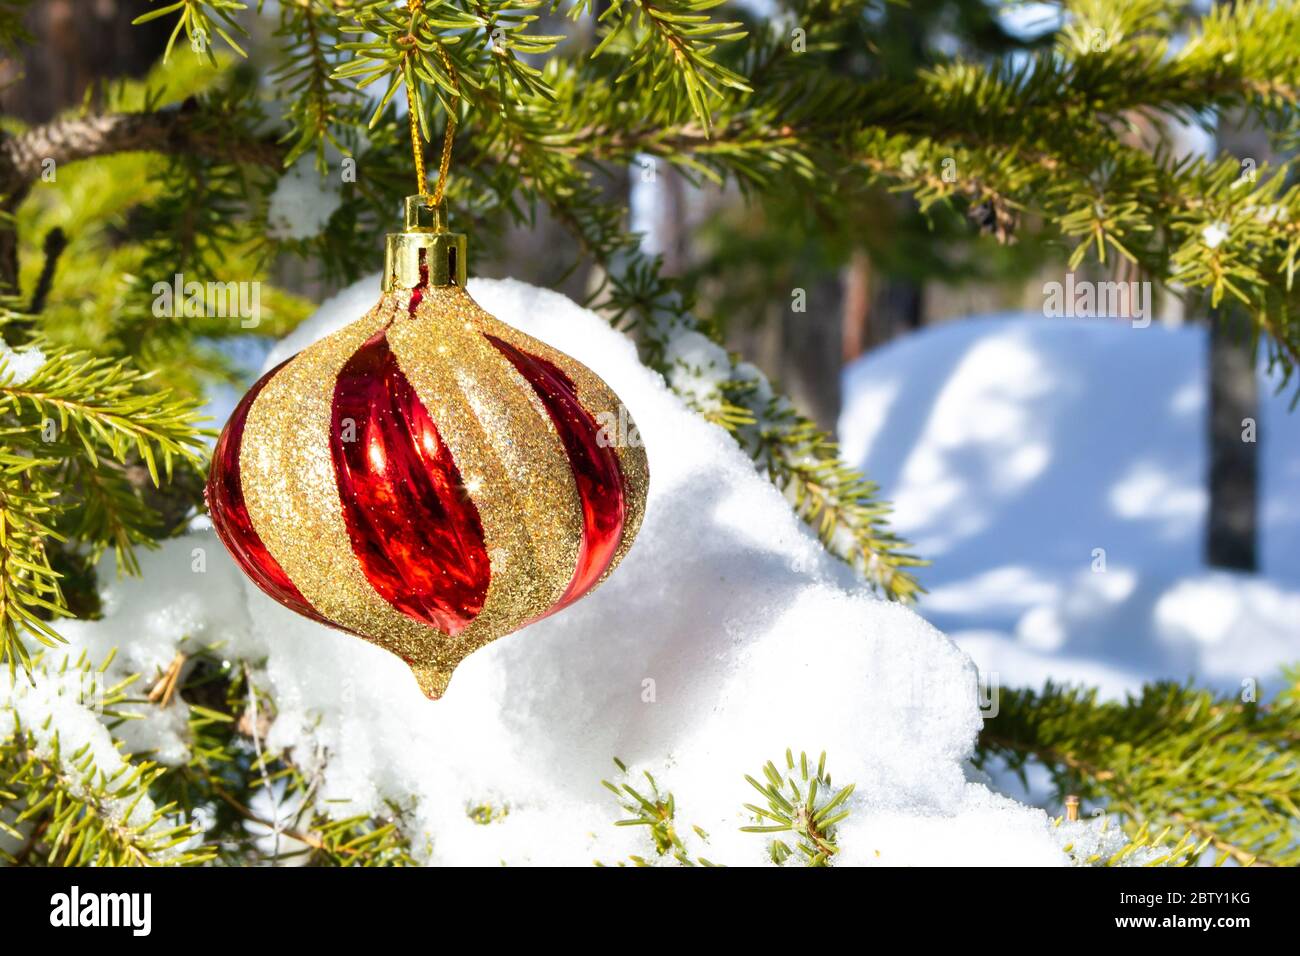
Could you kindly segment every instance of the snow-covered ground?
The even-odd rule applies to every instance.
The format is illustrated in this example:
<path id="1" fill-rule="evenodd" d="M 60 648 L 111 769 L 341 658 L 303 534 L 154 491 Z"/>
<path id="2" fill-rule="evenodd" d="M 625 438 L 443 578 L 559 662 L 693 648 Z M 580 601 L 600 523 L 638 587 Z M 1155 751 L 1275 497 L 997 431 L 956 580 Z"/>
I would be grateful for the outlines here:
<path id="1" fill-rule="evenodd" d="M 1292 391 L 1277 395 L 1265 376 L 1257 432 L 1261 465 L 1261 573 L 1249 576 L 1206 569 L 1201 558 L 1206 505 L 1206 330 L 1200 326 L 1135 328 L 1127 322 L 1012 315 L 971 319 L 932 327 L 864 356 L 845 371 L 840 435 L 847 460 L 860 465 L 896 506 L 893 524 L 934 565 L 919 572 L 928 591 L 918 608 L 1004 685 L 1040 685 L 1046 677 L 1095 685 L 1114 696 L 1154 678 L 1188 679 L 1230 691 L 1256 680 L 1262 697 L 1278 687 L 1279 666 L 1300 661 L 1300 412 L 1288 412 Z"/>

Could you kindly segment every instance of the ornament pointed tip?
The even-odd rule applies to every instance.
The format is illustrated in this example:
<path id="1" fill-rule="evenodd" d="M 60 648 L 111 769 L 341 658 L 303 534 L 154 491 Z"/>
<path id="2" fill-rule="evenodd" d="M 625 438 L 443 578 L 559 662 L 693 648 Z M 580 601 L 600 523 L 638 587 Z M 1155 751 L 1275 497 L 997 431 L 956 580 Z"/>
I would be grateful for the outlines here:
<path id="1" fill-rule="evenodd" d="M 409 665 L 423 694 L 430 700 L 438 700 L 443 696 L 450 681 L 454 668 L 443 667 L 435 663 L 413 663 Z"/>

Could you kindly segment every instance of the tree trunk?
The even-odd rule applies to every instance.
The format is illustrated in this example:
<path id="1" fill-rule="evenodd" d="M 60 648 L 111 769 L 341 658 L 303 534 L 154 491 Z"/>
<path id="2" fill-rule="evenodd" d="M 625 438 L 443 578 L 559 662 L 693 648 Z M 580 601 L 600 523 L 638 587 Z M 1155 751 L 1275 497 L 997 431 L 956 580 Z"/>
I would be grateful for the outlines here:
<path id="1" fill-rule="evenodd" d="M 1209 380 L 1209 505 L 1207 517 L 1205 554 L 1207 563 L 1215 567 L 1252 571 L 1257 569 L 1257 524 L 1258 460 L 1255 426 L 1258 421 L 1258 392 L 1254 352 L 1244 318 L 1231 311 L 1212 317 L 1208 348 Z"/>
<path id="2" fill-rule="evenodd" d="M 170 30 L 170 18 L 135 26 L 130 21 L 153 8 L 147 0 L 48 0 L 32 5 L 24 19 L 34 39 L 13 58 L 0 62 L 0 111 L 33 124 L 50 120 L 60 111 L 79 104 L 91 84 L 105 78 L 143 75 L 162 53 Z"/>
<path id="3" fill-rule="evenodd" d="M 844 303 L 842 313 L 842 363 L 846 365 L 856 359 L 871 347 L 869 336 L 871 281 L 871 260 L 864 250 L 855 249 L 844 269 Z"/>
<path id="4" fill-rule="evenodd" d="M 1258 482 L 1257 427 L 1247 428 L 1247 422 L 1258 423 L 1258 389 L 1254 353 L 1245 317 L 1228 308 L 1212 315 L 1208 351 L 1209 382 L 1208 409 L 1208 507 L 1204 556 L 1209 566 L 1252 571 L 1257 568 L 1257 512 Z M 1242 160 L 1251 159 L 1257 168 L 1270 157 L 1265 131 L 1242 114 L 1221 117 L 1218 138 L 1218 147 Z"/>
<path id="5" fill-rule="evenodd" d="M 894 276 L 883 279 L 873 301 L 871 322 L 876 331 L 875 340 L 880 344 L 918 331 L 923 326 L 924 310 L 924 291 L 922 283 L 902 276 Z"/>
<path id="6" fill-rule="evenodd" d="M 778 359 L 777 380 L 799 408 L 823 429 L 833 433 L 836 427 L 842 399 L 840 378 L 843 362 L 843 289 L 840 275 L 832 274 L 819 278 L 808 291 L 807 311 L 798 315 L 785 311 L 782 316 L 782 348 Z"/>
<path id="7" fill-rule="evenodd" d="M 816 277 L 806 288 L 805 312 L 794 312 L 787 301 L 779 300 L 770 305 L 760 321 L 754 324 L 737 323 L 728 330 L 727 345 L 761 368 L 791 400 L 797 409 L 817 423 L 822 429 L 833 432 L 836 427 L 841 401 L 840 375 L 844 355 L 843 304 L 844 292 L 840 276 L 834 273 Z"/>

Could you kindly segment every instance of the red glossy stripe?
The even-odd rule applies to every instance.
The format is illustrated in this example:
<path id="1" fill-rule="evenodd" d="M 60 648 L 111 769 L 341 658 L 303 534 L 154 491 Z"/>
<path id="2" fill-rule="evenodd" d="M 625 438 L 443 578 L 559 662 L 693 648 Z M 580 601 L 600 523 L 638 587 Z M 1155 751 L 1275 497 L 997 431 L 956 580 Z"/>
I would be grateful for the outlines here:
<path id="1" fill-rule="evenodd" d="M 213 524 L 219 538 L 246 574 L 268 595 L 287 607 L 322 623 L 329 623 L 311 607 L 265 546 L 254 528 L 243 497 L 239 458 L 244 428 L 250 408 L 263 387 L 286 363 L 281 363 L 256 382 L 235 408 L 215 447 L 205 494 Z"/>
<path id="2" fill-rule="evenodd" d="M 354 551 L 370 583 L 394 608 L 450 634 L 458 634 L 482 609 L 491 576 L 478 510 L 462 485 L 460 472 L 421 401 L 401 370 L 381 330 L 353 354 L 340 373 L 333 394 L 331 452 L 346 524 Z"/>
<path id="3" fill-rule="evenodd" d="M 408 316 L 414 318 L 423 297 L 424 292 L 428 284 L 428 265 L 426 261 L 427 249 L 418 249 L 418 255 L 420 280 L 418 285 L 412 289 L 407 308 Z"/>
<path id="4" fill-rule="evenodd" d="M 487 339 L 504 354 L 533 388 L 545 406 L 566 450 L 573 473 L 583 513 L 584 533 L 574 574 L 561 598 L 546 614 L 553 613 L 576 601 L 595 585 L 609 566 L 620 543 L 626 512 L 623 478 L 615 449 L 601 444 L 598 438 L 601 431 L 592 416 L 579 402 L 575 385 L 561 369 L 550 361 L 523 351 L 501 339 L 485 333 Z"/>

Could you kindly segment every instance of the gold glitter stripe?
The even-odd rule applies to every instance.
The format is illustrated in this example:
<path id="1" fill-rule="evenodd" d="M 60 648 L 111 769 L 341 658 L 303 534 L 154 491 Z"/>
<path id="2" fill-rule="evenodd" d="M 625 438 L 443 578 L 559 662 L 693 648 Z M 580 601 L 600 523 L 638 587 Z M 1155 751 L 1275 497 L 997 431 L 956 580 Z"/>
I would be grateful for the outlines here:
<path id="1" fill-rule="evenodd" d="M 563 371 L 575 385 L 579 402 L 611 435 L 615 442 L 615 450 L 624 479 L 625 516 L 621 539 L 609 566 L 602 575 L 598 583 L 607 579 L 630 549 L 644 517 L 649 484 L 649 466 L 644 445 L 628 443 L 625 439 L 639 436 L 631 416 L 616 393 L 596 373 L 572 357 L 500 321 L 493 319 L 495 326 L 493 333 L 515 347 L 551 362 Z M 623 421 L 627 424 L 625 435 L 622 426 Z"/>
<path id="2" fill-rule="evenodd" d="M 521 626 L 557 602 L 576 569 L 583 528 L 580 501 L 563 443 L 535 391 L 482 335 L 501 325 L 456 286 L 427 288 L 413 320 L 398 320 L 387 336 L 395 358 L 437 427 L 479 512 L 491 566 L 491 576 L 484 608 L 459 637 L 478 647 Z"/>

